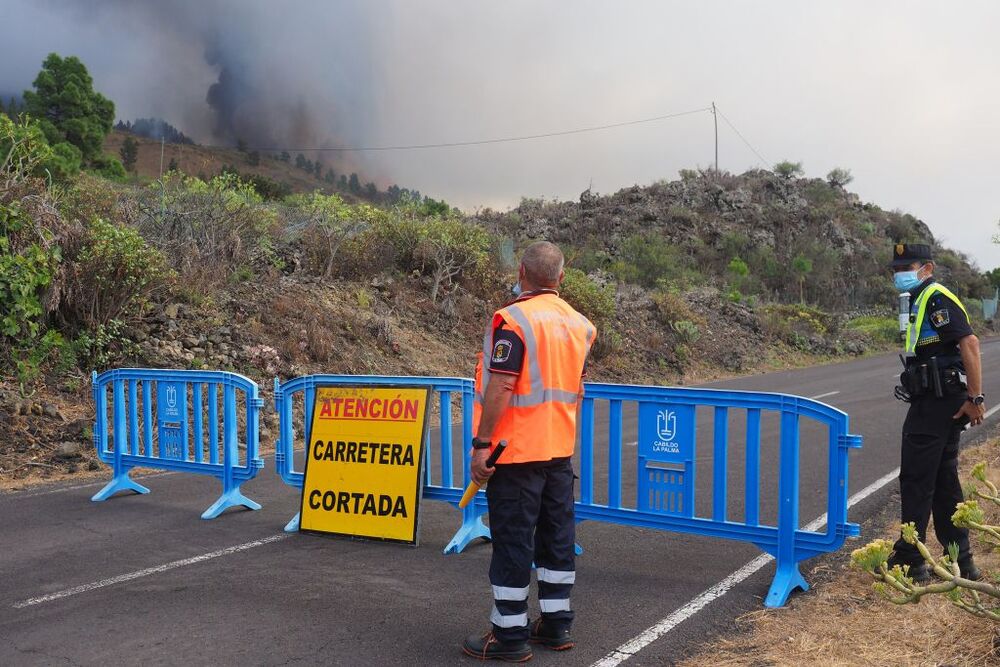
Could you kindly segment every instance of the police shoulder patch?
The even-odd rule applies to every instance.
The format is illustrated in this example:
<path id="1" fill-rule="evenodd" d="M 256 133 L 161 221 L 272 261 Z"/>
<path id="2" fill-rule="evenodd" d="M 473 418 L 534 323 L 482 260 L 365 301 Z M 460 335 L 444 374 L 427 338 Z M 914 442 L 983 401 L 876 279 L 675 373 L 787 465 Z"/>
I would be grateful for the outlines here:
<path id="1" fill-rule="evenodd" d="M 508 360 L 510 357 L 512 346 L 511 342 L 507 340 L 502 339 L 495 342 L 491 359 L 492 363 L 502 363 Z"/>
<path id="2" fill-rule="evenodd" d="M 941 327 L 950 323 L 950 314 L 948 308 L 937 310 L 931 313 L 930 318 L 932 325 L 936 327 Z"/>

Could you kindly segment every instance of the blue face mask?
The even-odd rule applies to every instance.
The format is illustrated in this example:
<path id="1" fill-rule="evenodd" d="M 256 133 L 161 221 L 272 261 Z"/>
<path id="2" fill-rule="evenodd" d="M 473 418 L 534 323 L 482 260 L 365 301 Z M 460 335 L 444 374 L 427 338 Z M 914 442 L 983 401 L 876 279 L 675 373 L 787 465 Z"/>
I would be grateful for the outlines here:
<path id="1" fill-rule="evenodd" d="M 519 280 L 511 288 L 511 292 L 515 297 L 519 297 L 522 293 L 522 289 Z"/>
<path id="2" fill-rule="evenodd" d="M 922 282 L 918 275 L 918 270 L 908 271 L 896 272 L 894 275 L 894 282 L 895 286 L 899 292 L 907 292 L 917 287 Z"/>

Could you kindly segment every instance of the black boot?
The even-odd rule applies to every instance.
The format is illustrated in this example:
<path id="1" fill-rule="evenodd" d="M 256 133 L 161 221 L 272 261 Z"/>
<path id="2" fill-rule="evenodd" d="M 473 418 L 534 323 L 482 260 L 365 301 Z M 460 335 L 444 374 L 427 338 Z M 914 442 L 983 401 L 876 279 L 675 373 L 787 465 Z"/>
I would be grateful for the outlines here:
<path id="1" fill-rule="evenodd" d="M 501 642 L 491 630 L 483 635 L 471 635 L 464 641 L 463 650 L 465 654 L 482 660 L 493 659 L 509 662 L 526 662 L 533 657 L 531 649 L 527 642 Z"/>
<path id="2" fill-rule="evenodd" d="M 542 618 L 540 618 L 530 625 L 530 641 L 544 646 L 549 649 L 559 651 L 571 649 L 575 646 L 575 642 L 571 637 L 569 628 L 558 629 L 553 627 L 549 627 Z"/>
<path id="3" fill-rule="evenodd" d="M 967 558 L 958 561 L 961 577 L 972 581 L 979 581 L 982 576 L 980 571 L 973 561 L 973 558 L 970 554 Z"/>
<path id="4" fill-rule="evenodd" d="M 931 573 L 928 565 L 924 562 L 916 564 L 910 564 L 898 558 L 895 553 L 887 560 L 887 569 L 891 570 L 896 565 L 903 567 L 909 565 L 908 576 L 912 578 L 914 582 L 920 584 L 925 583 L 931 579 Z"/>

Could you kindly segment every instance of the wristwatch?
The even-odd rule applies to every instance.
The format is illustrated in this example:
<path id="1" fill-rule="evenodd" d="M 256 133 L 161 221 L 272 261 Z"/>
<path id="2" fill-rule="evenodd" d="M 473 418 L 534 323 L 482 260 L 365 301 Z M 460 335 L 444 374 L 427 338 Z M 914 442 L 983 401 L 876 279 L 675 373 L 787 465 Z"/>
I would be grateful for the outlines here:
<path id="1" fill-rule="evenodd" d="M 982 393 L 976 396 L 967 396 L 966 400 L 972 403 L 977 406 L 982 406 L 985 401 L 985 395 Z"/>
<path id="2" fill-rule="evenodd" d="M 473 449 L 488 449 L 492 446 L 492 442 L 489 440 L 484 440 L 477 438 L 473 438 L 472 445 Z"/>

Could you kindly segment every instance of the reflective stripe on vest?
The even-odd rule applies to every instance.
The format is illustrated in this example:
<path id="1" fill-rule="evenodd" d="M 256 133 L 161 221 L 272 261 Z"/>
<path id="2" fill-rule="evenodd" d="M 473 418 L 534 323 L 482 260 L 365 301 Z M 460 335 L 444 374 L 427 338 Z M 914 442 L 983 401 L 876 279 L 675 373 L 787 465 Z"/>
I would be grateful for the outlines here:
<path id="1" fill-rule="evenodd" d="M 956 303 L 968 319 L 968 313 L 961 301 L 948 289 L 937 283 L 930 283 L 921 293 L 918 297 L 916 303 L 911 306 L 911 319 L 907 327 L 905 349 L 906 353 L 914 353 L 919 341 L 919 335 L 925 319 L 927 303 L 934 294 L 940 292 Z M 917 312 L 915 318 L 912 317 L 912 312 L 915 307 Z"/>

